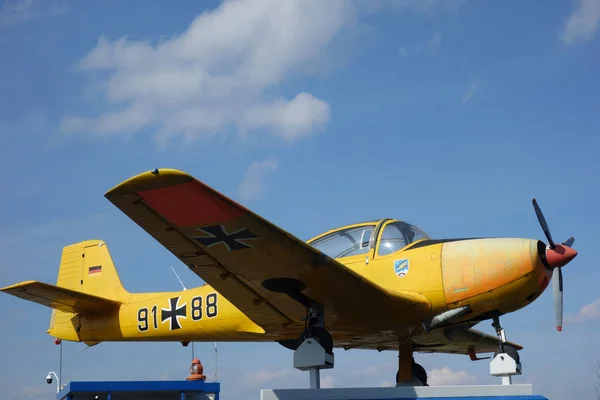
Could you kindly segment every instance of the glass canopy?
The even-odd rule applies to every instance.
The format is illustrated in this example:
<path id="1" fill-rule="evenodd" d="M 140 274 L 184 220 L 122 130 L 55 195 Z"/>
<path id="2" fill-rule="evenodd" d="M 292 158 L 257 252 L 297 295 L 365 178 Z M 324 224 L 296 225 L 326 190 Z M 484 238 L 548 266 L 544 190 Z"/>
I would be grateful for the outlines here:
<path id="1" fill-rule="evenodd" d="M 422 239 L 431 239 L 428 235 L 415 226 L 403 221 L 389 220 L 380 231 L 378 239 L 372 236 L 380 222 L 375 221 L 352 226 L 343 227 L 332 232 L 309 243 L 313 247 L 333 258 L 337 258 L 360 255 L 367 253 L 373 247 L 379 246 L 377 255 L 387 255 L 402 249 L 407 245 Z"/>

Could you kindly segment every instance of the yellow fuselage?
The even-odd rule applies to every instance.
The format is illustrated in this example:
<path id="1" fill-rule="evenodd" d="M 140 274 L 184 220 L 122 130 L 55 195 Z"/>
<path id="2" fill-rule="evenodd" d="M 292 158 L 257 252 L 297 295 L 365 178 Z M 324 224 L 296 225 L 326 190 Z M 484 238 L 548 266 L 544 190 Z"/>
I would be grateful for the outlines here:
<path id="1" fill-rule="evenodd" d="M 421 321 L 457 307 L 469 305 L 470 313 L 454 320 L 450 324 L 489 318 L 490 313 L 509 313 L 524 307 L 540 295 L 548 284 L 551 273 L 540 260 L 537 240 L 493 238 L 495 239 L 424 240 L 412 243 L 404 249 L 379 257 L 374 249 L 359 255 L 339 258 L 338 260 L 352 270 L 388 290 L 418 292 L 427 298 L 431 305 L 429 312 L 416 319 Z M 80 330 L 75 337 L 65 337 L 64 329 L 60 329 L 62 338 L 87 342 L 114 341 L 259 341 L 281 340 L 281 336 L 271 336 L 247 317 L 232 304 L 207 284 L 193 289 L 177 292 L 126 294 L 121 307 L 100 315 L 80 316 Z M 394 261 L 408 259 L 409 269 L 401 278 L 394 268 Z M 414 329 L 421 330 L 421 326 L 414 323 L 415 319 L 412 315 L 410 320 Z M 331 333 L 336 339 L 336 329 L 332 326 Z M 343 285 L 343 282 L 332 282 L 331 285 Z M 398 330 L 411 327 L 404 324 Z M 391 316 L 395 310 L 389 310 Z"/>

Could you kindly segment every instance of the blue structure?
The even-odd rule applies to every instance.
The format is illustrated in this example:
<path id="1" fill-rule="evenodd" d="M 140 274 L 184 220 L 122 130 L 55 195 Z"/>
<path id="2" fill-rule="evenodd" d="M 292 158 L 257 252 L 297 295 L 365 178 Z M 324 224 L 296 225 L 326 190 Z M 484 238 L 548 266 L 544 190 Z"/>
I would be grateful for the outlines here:
<path id="1" fill-rule="evenodd" d="M 219 400 L 220 383 L 216 382 L 207 382 L 199 380 L 195 381 L 103 381 L 71 382 L 64 387 L 57 395 L 57 400 L 109 400 L 142 399 L 146 398 L 154 400 Z"/>

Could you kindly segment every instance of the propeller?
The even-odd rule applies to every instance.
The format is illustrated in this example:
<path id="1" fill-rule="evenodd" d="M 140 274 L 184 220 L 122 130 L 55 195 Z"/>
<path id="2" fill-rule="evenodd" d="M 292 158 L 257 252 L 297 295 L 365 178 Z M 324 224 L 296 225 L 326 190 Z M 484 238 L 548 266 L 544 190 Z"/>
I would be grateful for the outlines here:
<path id="1" fill-rule="evenodd" d="M 533 198 L 533 205 L 539 222 L 548 241 L 548 246 L 546 250 L 546 259 L 548 267 L 552 272 L 554 306 L 556 323 L 558 332 L 562 331 L 563 315 L 563 284 L 562 267 L 571 261 L 577 255 L 577 251 L 571 248 L 574 242 L 574 238 L 570 237 L 561 244 L 557 245 L 553 240 L 548 225 L 540 208 L 535 198 Z"/>

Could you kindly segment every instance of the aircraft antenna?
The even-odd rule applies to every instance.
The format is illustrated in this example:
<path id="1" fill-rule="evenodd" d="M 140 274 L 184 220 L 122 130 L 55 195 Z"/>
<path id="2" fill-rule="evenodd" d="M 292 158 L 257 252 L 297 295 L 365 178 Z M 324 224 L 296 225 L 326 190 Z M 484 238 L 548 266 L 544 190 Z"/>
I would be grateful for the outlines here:
<path id="1" fill-rule="evenodd" d="M 187 290 L 183 283 L 174 269 L 171 264 L 169 265 L 175 275 L 180 283 L 184 291 Z"/>
<path id="2" fill-rule="evenodd" d="M 215 376 L 214 381 L 217 382 L 218 382 L 218 355 L 217 342 L 214 342 L 215 358 L 215 373 L 214 371 Z"/>

